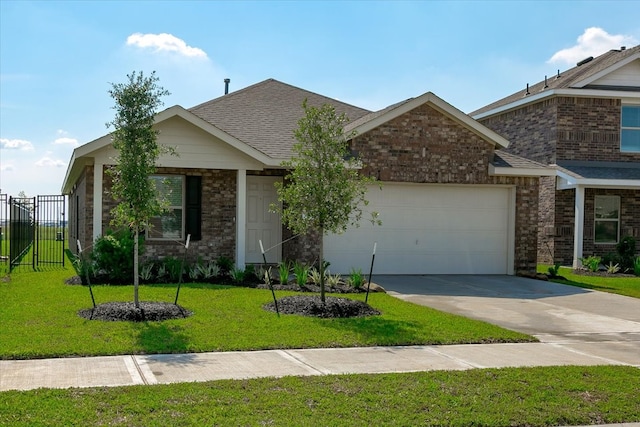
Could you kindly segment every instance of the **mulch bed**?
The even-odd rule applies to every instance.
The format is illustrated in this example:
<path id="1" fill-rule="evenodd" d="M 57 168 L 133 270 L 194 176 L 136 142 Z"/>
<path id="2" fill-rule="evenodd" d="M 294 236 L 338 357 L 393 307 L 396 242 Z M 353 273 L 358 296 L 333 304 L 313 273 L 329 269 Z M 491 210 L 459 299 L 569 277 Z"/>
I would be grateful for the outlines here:
<path id="1" fill-rule="evenodd" d="M 173 319 L 184 318 L 191 316 L 194 313 L 178 305 L 164 302 L 159 302 L 139 301 L 139 308 L 136 308 L 133 302 L 109 302 L 97 305 L 95 309 L 83 309 L 78 312 L 79 316 L 91 320 L 114 321 L 133 321 L 137 322 L 144 321 L 161 321 Z"/>
<path id="2" fill-rule="evenodd" d="M 279 312 L 285 314 L 296 314 L 306 316 L 324 318 L 337 318 L 360 317 L 378 315 L 382 314 L 380 312 L 362 301 L 355 300 L 344 298 L 330 297 L 326 297 L 323 305 L 320 296 L 312 295 L 295 295 L 277 299 Z M 262 306 L 266 310 L 276 312 L 274 301 Z"/>
<path id="3" fill-rule="evenodd" d="M 382 314 L 362 301 L 327 296 L 323 305 L 319 295 L 295 295 L 278 299 L 278 311 L 283 314 L 295 314 L 323 318 L 339 318 L 373 316 Z M 160 321 L 183 318 L 191 316 L 192 312 L 178 305 L 164 302 L 157 302 L 141 301 L 139 304 L 140 308 L 136 308 L 133 302 L 109 302 L 97 305 L 95 309 L 83 309 L 78 312 L 79 316 L 91 320 L 114 321 Z M 320 290 L 319 286 L 311 284 L 301 286 L 292 283 L 287 285 L 273 284 L 273 289 L 277 291 L 283 290 L 319 294 Z M 326 286 L 326 292 L 335 294 L 346 293 L 366 293 L 366 284 L 360 288 L 354 288 L 342 283 L 335 286 Z M 82 284 L 80 277 L 76 276 L 66 281 L 67 284 Z M 274 302 L 263 305 L 265 310 L 276 312 Z M 252 288 L 269 289 L 267 285 L 263 283 L 247 286 Z M 381 291 L 375 285 L 370 292 Z"/>
<path id="4" fill-rule="evenodd" d="M 577 275 L 587 276 L 606 277 L 636 277 L 634 274 L 620 273 L 621 272 L 612 274 L 605 271 L 601 271 L 593 272 L 588 270 L 582 269 L 573 269 L 573 273 Z"/>

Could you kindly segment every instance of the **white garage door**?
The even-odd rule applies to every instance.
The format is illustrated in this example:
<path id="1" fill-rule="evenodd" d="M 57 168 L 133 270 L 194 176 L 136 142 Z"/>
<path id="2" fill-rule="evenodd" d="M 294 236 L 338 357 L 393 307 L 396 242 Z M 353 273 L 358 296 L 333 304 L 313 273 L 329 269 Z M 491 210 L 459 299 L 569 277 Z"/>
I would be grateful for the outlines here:
<path id="1" fill-rule="evenodd" d="M 378 187 L 372 187 L 366 195 L 370 203 L 365 210 L 379 212 L 382 226 L 374 226 L 363 216 L 360 227 L 350 229 L 342 235 L 330 235 L 325 237 L 325 259 L 331 263 L 330 268 L 331 273 L 347 273 L 353 268 L 360 268 L 368 274 L 373 246 L 377 241 L 377 247 L 374 274 L 511 274 L 509 266 L 513 259 L 510 255 L 513 225 L 510 193 L 511 189 L 507 187 L 457 186 L 385 183 L 381 191 Z"/>

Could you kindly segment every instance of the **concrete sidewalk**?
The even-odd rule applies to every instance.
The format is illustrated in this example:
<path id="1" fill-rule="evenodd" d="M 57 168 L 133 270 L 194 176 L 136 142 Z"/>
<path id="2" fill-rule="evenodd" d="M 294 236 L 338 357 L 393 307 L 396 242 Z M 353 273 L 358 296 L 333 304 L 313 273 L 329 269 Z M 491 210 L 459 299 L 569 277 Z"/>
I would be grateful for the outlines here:
<path id="1" fill-rule="evenodd" d="M 574 343 L 527 343 L 451 345 L 325 349 L 304 349 L 157 355 L 137 355 L 0 361 L 0 391 L 33 389 L 42 387 L 51 388 L 118 386 L 142 384 L 157 384 L 265 377 L 303 376 L 359 373 L 382 373 L 512 367 L 564 365 L 628 365 L 640 367 L 640 360 L 630 361 L 601 356 L 603 343 L 582 343 L 578 349 Z"/>

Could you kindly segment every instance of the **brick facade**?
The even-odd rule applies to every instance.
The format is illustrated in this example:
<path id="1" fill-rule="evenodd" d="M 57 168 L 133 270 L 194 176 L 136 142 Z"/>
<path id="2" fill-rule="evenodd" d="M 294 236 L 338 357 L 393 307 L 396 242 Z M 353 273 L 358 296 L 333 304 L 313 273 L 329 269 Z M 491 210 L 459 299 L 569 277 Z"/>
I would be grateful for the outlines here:
<path id="1" fill-rule="evenodd" d="M 157 173 L 169 175 L 193 175 L 202 177 L 202 239 L 190 242 L 189 257 L 193 262 L 199 258 L 205 261 L 214 260 L 220 256 L 224 256 L 234 259 L 235 255 L 236 185 L 236 171 L 228 170 L 192 169 L 169 168 L 158 168 Z M 184 253 L 184 247 L 177 242 L 146 239 L 144 259 L 160 258 L 166 256 L 182 257 Z M 117 203 L 109 194 L 111 187 L 111 177 L 104 169 L 103 174 L 103 204 L 102 213 L 103 217 L 101 233 L 113 228 L 110 223 L 112 218 L 111 211 Z M 86 222 L 85 235 L 83 243 L 84 247 L 90 247 L 92 243 L 93 228 L 92 224 L 93 220 L 91 209 L 81 209 L 85 214 L 80 216 L 80 222 Z M 88 166 L 83 177 L 87 183 L 84 193 L 86 202 L 85 206 L 92 206 L 93 192 L 93 166 Z M 78 190 L 79 197 L 83 197 Z M 78 185 L 79 190 L 83 186 Z"/>
<path id="2" fill-rule="evenodd" d="M 351 144 L 363 162 L 361 173 L 388 182 L 399 182 L 515 186 L 515 248 L 514 271 L 534 271 L 537 265 L 539 177 L 490 176 L 488 172 L 494 149 L 492 145 L 463 125 L 427 105 L 423 105 L 370 131 L 355 137 Z M 189 258 L 193 261 L 199 257 L 204 260 L 215 260 L 220 254 L 234 259 L 236 228 L 236 171 L 195 169 L 159 168 L 157 174 L 202 175 L 202 240 L 191 243 Z M 283 229 L 282 259 L 316 263 L 320 240 L 317 234 L 296 237 L 290 240 L 291 234 L 287 229 Z M 183 246 L 175 242 L 147 240 L 145 244 L 145 257 L 182 256 Z M 110 176 L 103 171 L 103 231 L 110 227 L 110 212 L 116 203 L 108 195 L 111 184 Z M 84 194 L 86 207 L 92 206 L 93 188 L 93 168 L 88 166 L 84 175 L 87 188 L 78 191 Z M 247 171 L 248 175 L 282 176 L 285 171 L 274 169 L 262 171 Z M 92 237 L 91 210 L 85 208 L 86 236 Z"/>
<path id="3" fill-rule="evenodd" d="M 93 205 L 93 165 L 85 167 L 69 196 L 69 207 L 70 215 L 68 248 L 74 253 L 78 253 L 77 242 L 79 240 L 83 249 L 88 248 L 92 245 L 93 218 L 91 211 L 88 207 Z"/>
<path id="4" fill-rule="evenodd" d="M 620 127 L 621 101 L 617 99 L 573 97 L 555 97 L 479 120 L 483 124 L 501 135 L 511 142 L 507 151 L 517 155 L 547 164 L 565 161 L 640 162 L 640 153 L 624 153 L 620 151 Z M 542 178 L 540 187 L 538 257 L 544 263 L 559 262 L 565 265 L 571 265 L 573 260 L 574 218 L 575 212 L 575 190 L 555 190 L 555 178 Z M 621 211 L 635 213 L 636 217 L 621 215 L 621 236 L 640 234 L 640 215 L 637 210 L 637 201 L 640 196 L 640 190 L 598 190 L 586 189 L 585 194 L 585 218 L 583 252 L 585 256 L 593 254 L 602 255 L 615 250 L 615 245 L 593 245 L 593 211 L 594 195 L 606 191 L 610 194 L 621 194 Z"/>

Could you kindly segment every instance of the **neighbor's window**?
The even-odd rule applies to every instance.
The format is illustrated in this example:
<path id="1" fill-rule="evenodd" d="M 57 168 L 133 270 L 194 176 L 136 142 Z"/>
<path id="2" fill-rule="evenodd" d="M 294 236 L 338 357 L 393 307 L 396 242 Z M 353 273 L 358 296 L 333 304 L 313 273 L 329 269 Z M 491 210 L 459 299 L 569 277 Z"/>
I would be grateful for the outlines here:
<path id="1" fill-rule="evenodd" d="M 623 152 L 640 152 L 640 106 L 622 106 L 621 123 L 621 143 L 620 147 Z"/>
<path id="2" fill-rule="evenodd" d="M 181 240 L 183 236 L 184 186 L 184 176 L 167 176 L 155 175 L 150 178 L 154 181 L 159 197 L 164 198 L 168 205 L 168 212 L 160 216 L 152 217 L 151 222 L 152 227 L 148 232 L 149 239 L 172 239 Z"/>
<path id="3" fill-rule="evenodd" d="M 617 243 L 619 234 L 620 210 L 620 198 L 617 196 L 595 196 L 595 233 L 594 237 L 595 243 L 607 244 L 608 243 Z"/>

